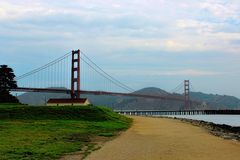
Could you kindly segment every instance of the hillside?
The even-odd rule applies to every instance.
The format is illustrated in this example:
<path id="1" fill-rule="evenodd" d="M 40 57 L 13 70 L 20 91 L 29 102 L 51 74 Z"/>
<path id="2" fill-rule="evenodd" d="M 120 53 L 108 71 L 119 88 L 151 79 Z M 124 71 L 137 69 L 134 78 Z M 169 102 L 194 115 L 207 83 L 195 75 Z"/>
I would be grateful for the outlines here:
<path id="1" fill-rule="evenodd" d="M 93 95 L 82 95 L 82 97 L 86 97 L 95 105 L 106 106 L 110 108 L 117 109 L 155 109 L 168 110 L 183 109 L 183 102 L 175 101 L 163 100 L 149 99 L 130 97 L 117 96 Z M 240 99 L 232 96 L 222 95 L 207 94 L 199 92 L 191 92 L 190 95 L 191 99 L 202 102 L 206 102 L 207 106 L 204 107 L 204 109 L 240 109 Z M 50 98 L 66 98 L 70 96 L 66 94 L 54 93 L 25 93 L 17 97 L 21 102 L 25 104 L 38 105 L 42 105 Z M 152 87 L 147 87 L 149 88 L 144 88 L 134 92 L 138 94 L 157 95 L 165 96 L 166 95 L 173 95 L 161 89 Z M 196 106 L 192 108 L 196 108 L 201 109 L 202 106 Z"/>
<path id="2" fill-rule="evenodd" d="M 8 104 L 0 104 L 0 156 L 0 160 L 25 160 L 29 159 L 49 160 L 58 159 L 67 153 L 74 152 L 81 150 L 80 155 L 84 158 L 93 150 L 99 149 L 98 143 L 104 141 L 112 139 L 107 138 L 118 134 L 118 132 L 127 129 L 131 123 L 131 119 L 128 118 L 113 112 L 109 109 L 103 107 L 87 106 L 67 106 L 63 107 L 59 106 L 50 107 L 46 106 L 35 107 L 22 105 Z"/>
<path id="3" fill-rule="evenodd" d="M 153 87 L 147 87 L 149 88 L 144 88 L 136 91 L 132 93 L 138 94 L 153 95 L 168 95 L 169 93 L 159 88 Z"/>
<path id="4" fill-rule="evenodd" d="M 207 94 L 200 92 L 191 92 L 190 94 L 192 99 L 199 101 L 204 101 L 208 103 L 209 103 L 209 105 L 218 107 L 219 108 L 225 108 L 225 106 L 229 109 L 240 109 L 240 99 L 237 98 L 233 96 L 224 95 L 212 94 Z"/>

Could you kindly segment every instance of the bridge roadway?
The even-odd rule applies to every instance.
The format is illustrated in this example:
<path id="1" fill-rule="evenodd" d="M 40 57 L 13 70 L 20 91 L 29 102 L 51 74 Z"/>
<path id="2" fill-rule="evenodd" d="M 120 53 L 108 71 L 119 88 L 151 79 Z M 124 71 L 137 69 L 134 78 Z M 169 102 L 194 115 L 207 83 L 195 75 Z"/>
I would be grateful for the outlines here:
<path id="1" fill-rule="evenodd" d="M 117 112 L 121 114 L 132 115 L 190 115 L 209 114 L 240 114 L 240 110 L 171 110 L 123 110 L 115 110 L 115 112 Z M 167 100 L 180 101 L 184 102 L 184 97 L 163 96 L 145 95 L 143 94 L 129 93 L 108 92 L 104 91 L 91 91 L 82 90 L 81 89 L 80 94 L 102 95 L 119 96 L 135 97 L 144 98 L 154 99 Z M 14 89 L 10 89 L 11 91 L 22 92 L 40 92 L 59 93 L 63 93 L 70 94 L 71 90 L 70 89 L 52 88 L 29 88 L 19 87 Z M 190 101 L 190 103 L 195 105 L 199 105 L 202 103 L 198 101 Z"/>
<path id="2" fill-rule="evenodd" d="M 97 91 L 90 91 L 82 90 L 81 89 L 80 94 L 84 94 L 101 95 L 119 96 L 135 97 L 144 98 L 154 99 L 165 100 L 181 101 L 184 102 L 184 97 L 178 96 L 163 96 L 157 95 L 159 96 L 152 95 L 148 95 L 132 93 L 123 93 L 115 92 Z M 11 91 L 22 92 L 42 92 L 59 93 L 65 93 L 70 94 L 71 92 L 71 90 L 69 89 L 64 89 L 56 88 L 58 89 L 50 88 L 29 88 L 19 87 L 15 89 L 10 89 Z M 200 102 L 196 101 L 190 101 L 190 103 L 195 104 L 201 104 Z"/>
<path id="3" fill-rule="evenodd" d="M 240 110 L 171 110 L 123 110 L 115 110 L 115 112 L 117 112 L 121 114 L 132 115 L 190 115 L 209 114 L 240 114 Z M 120 96 L 134 97 L 145 98 L 167 100 L 179 101 L 184 102 L 184 97 L 163 96 L 145 95 L 144 94 L 128 93 L 109 92 L 103 91 L 91 91 L 81 90 L 80 93 L 81 94 L 101 95 Z M 10 89 L 11 91 L 24 92 L 40 92 L 59 93 L 63 93 L 70 94 L 71 90 L 70 89 L 52 88 L 27 88 L 19 87 L 15 89 Z M 198 101 L 190 101 L 190 103 L 195 105 L 199 105 L 202 103 Z"/>

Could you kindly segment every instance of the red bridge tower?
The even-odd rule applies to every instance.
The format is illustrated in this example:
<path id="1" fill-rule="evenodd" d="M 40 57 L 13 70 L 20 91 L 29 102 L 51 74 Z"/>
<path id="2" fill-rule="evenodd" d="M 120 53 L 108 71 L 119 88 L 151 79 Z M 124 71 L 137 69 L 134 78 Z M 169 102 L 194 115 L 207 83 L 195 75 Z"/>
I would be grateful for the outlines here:
<path id="1" fill-rule="evenodd" d="M 190 90 L 189 83 L 190 85 L 189 80 L 184 80 L 184 96 L 185 100 L 184 98 L 185 106 L 185 110 L 190 109 L 190 98 L 189 94 Z"/>
<path id="2" fill-rule="evenodd" d="M 72 54 L 72 63 L 71 80 L 71 98 L 74 99 L 80 99 L 80 50 L 76 50 L 74 51 L 73 49 Z"/>

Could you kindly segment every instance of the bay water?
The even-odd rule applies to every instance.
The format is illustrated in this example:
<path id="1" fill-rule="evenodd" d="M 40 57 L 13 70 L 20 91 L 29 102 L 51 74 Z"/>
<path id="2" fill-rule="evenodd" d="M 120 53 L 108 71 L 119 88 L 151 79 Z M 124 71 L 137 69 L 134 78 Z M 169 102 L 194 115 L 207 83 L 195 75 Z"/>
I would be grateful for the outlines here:
<path id="1" fill-rule="evenodd" d="M 167 115 L 167 117 L 170 117 L 183 118 L 197 120 L 202 120 L 207 122 L 211 122 L 217 124 L 224 124 L 236 127 L 240 127 L 240 115 Z"/>

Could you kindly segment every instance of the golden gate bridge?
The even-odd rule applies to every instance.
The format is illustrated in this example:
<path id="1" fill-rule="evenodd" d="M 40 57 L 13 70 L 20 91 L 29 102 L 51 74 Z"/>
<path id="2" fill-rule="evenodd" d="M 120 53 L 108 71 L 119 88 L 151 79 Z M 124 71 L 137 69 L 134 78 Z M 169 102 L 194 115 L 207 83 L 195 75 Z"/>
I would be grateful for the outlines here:
<path id="1" fill-rule="evenodd" d="M 183 87 L 184 92 L 179 94 L 174 94 L 166 93 L 162 95 L 139 94 L 133 89 L 127 85 L 121 82 L 106 72 L 88 57 L 86 54 L 79 50 L 74 50 L 40 67 L 30 71 L 15 78 L 17 82 L 18 86 L 17 88 L 11 88 L 10 91 L 23 92 L 43 92 L 62 93 L 66 93 L 71 95 L 71 99 L 79 99 L 83 94 L 120 96 L 135 97 L 150 99 L 167 100 L 176 101 L 180 101 L 184 106 L 184 110 L 191 110 L 193 105 L 200 105 L 203 103 L 198 101 L 190 100 L 190 87 L 191 85 L 189 80 L 184 80 L 184 82 L 177 86 L 173 91 L 177 91 Z"/>

